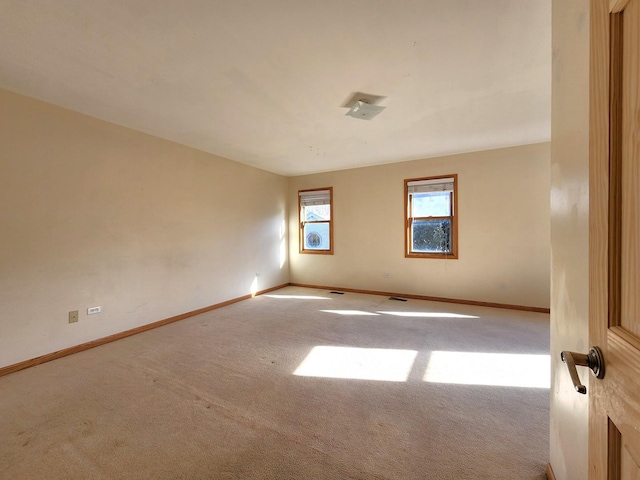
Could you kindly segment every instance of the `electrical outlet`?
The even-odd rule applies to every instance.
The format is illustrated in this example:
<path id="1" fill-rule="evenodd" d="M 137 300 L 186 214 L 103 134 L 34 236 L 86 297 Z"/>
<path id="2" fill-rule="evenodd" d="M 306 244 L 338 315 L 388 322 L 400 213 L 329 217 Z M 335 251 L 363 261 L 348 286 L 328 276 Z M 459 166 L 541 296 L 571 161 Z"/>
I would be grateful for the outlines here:
<path id="1" fill-rule="evenodd" d="M 383 278 L 385 279 L 389 279 L 393 276 L 389 273 L 385 273 L 387 272 L 383 273 Z"/>
<path id="2" fill-rule="evenodd" d="M 68 321 L 70 323 L 74 323 L 78 322 L 78 317 L 79 312 L 77 310 L 75 311 L 71 311 L 69 312 Z"/>
<path id="3" fill-rule="evenodd" d="M 101 306 L 95 306 L 93 307 L 89 307 L 87 310 L 87 314 L 90 315 L 101 313 Z"/>

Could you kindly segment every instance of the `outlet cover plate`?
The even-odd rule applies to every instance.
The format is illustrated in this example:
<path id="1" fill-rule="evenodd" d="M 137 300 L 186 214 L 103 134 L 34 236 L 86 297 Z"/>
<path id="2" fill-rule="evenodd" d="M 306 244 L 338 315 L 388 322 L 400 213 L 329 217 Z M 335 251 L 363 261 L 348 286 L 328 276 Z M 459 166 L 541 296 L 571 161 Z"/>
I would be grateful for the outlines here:
<path id="1" fill-rule="evenodd" d="M 68 321 L 70 323 L 74 323 L 78 322 L 78 313 L 80 313 L 76 310 L 77 311 L 71 311 L 69 312 Z"/>
<path id="2" fill-rule="evenodd" d="M 89 307 L 87 310 L 87 314 L 90 315 L 101 313 L 101 306 L 95 306 L 93 307 Z"/>

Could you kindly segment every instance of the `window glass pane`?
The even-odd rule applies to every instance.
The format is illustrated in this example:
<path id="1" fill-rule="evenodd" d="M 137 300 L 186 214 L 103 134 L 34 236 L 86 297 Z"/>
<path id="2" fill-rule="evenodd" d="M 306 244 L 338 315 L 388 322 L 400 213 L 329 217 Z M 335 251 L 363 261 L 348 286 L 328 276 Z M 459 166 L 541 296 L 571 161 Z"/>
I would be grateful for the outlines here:
<path id="1" fill-rule="evenodd" d="M 412 238 L 412 252 L 433 253 L 451 252 L 451 219 L 417 220 L 412 222 L 411 230 Z"/>
<path id="2" fill-rule="evenodd" d="M 302 221 L 313 221 L 330 220 L 330 204 L 320 205 L 302 206 L 303 216 Z"/>
<path id="3" fill-rule="evenodd" d="M 323 222 L 321 223 L 317 223 L 305 224 L 303 228 L 304 249 L 309 250 L 330 250 L 330 241 L 329 222 Z"/>
<path id="4" fill-rule="evenodd" d="M 424 193 L 415 193 L 411 195 L 412 203 L 412 217 L 418 217 L 441 216 L 451 216 L 451 192 L 426 192 Z"/>

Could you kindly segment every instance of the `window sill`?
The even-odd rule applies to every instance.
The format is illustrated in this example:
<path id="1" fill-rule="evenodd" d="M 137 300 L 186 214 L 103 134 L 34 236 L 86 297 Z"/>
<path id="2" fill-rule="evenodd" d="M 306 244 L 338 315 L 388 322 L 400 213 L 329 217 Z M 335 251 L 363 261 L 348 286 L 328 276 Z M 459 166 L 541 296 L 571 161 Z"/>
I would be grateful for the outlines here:
<path id="1" fill-rule="evenodd" d="M 438 259 L 451 260 L 458 259 L 458 254 L 430 253 L 405 253 L 405 258 L 427 258 Z"/>

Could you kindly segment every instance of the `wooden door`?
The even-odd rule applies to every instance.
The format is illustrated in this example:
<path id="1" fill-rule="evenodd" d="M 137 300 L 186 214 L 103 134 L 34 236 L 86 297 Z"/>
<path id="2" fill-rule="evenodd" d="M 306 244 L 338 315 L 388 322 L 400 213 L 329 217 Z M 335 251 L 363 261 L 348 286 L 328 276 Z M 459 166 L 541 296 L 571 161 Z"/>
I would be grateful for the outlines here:
<path id="1" fill-rule="evenodd" d="M 589 387 L 590 403 L 589 436 L 589 480 L 640 480 L 640 78 L 640 0 L 591 0 L 590 129 L 590 342 L 603 350 L 605 373 L 603 380 L 591 379 Z"/>

